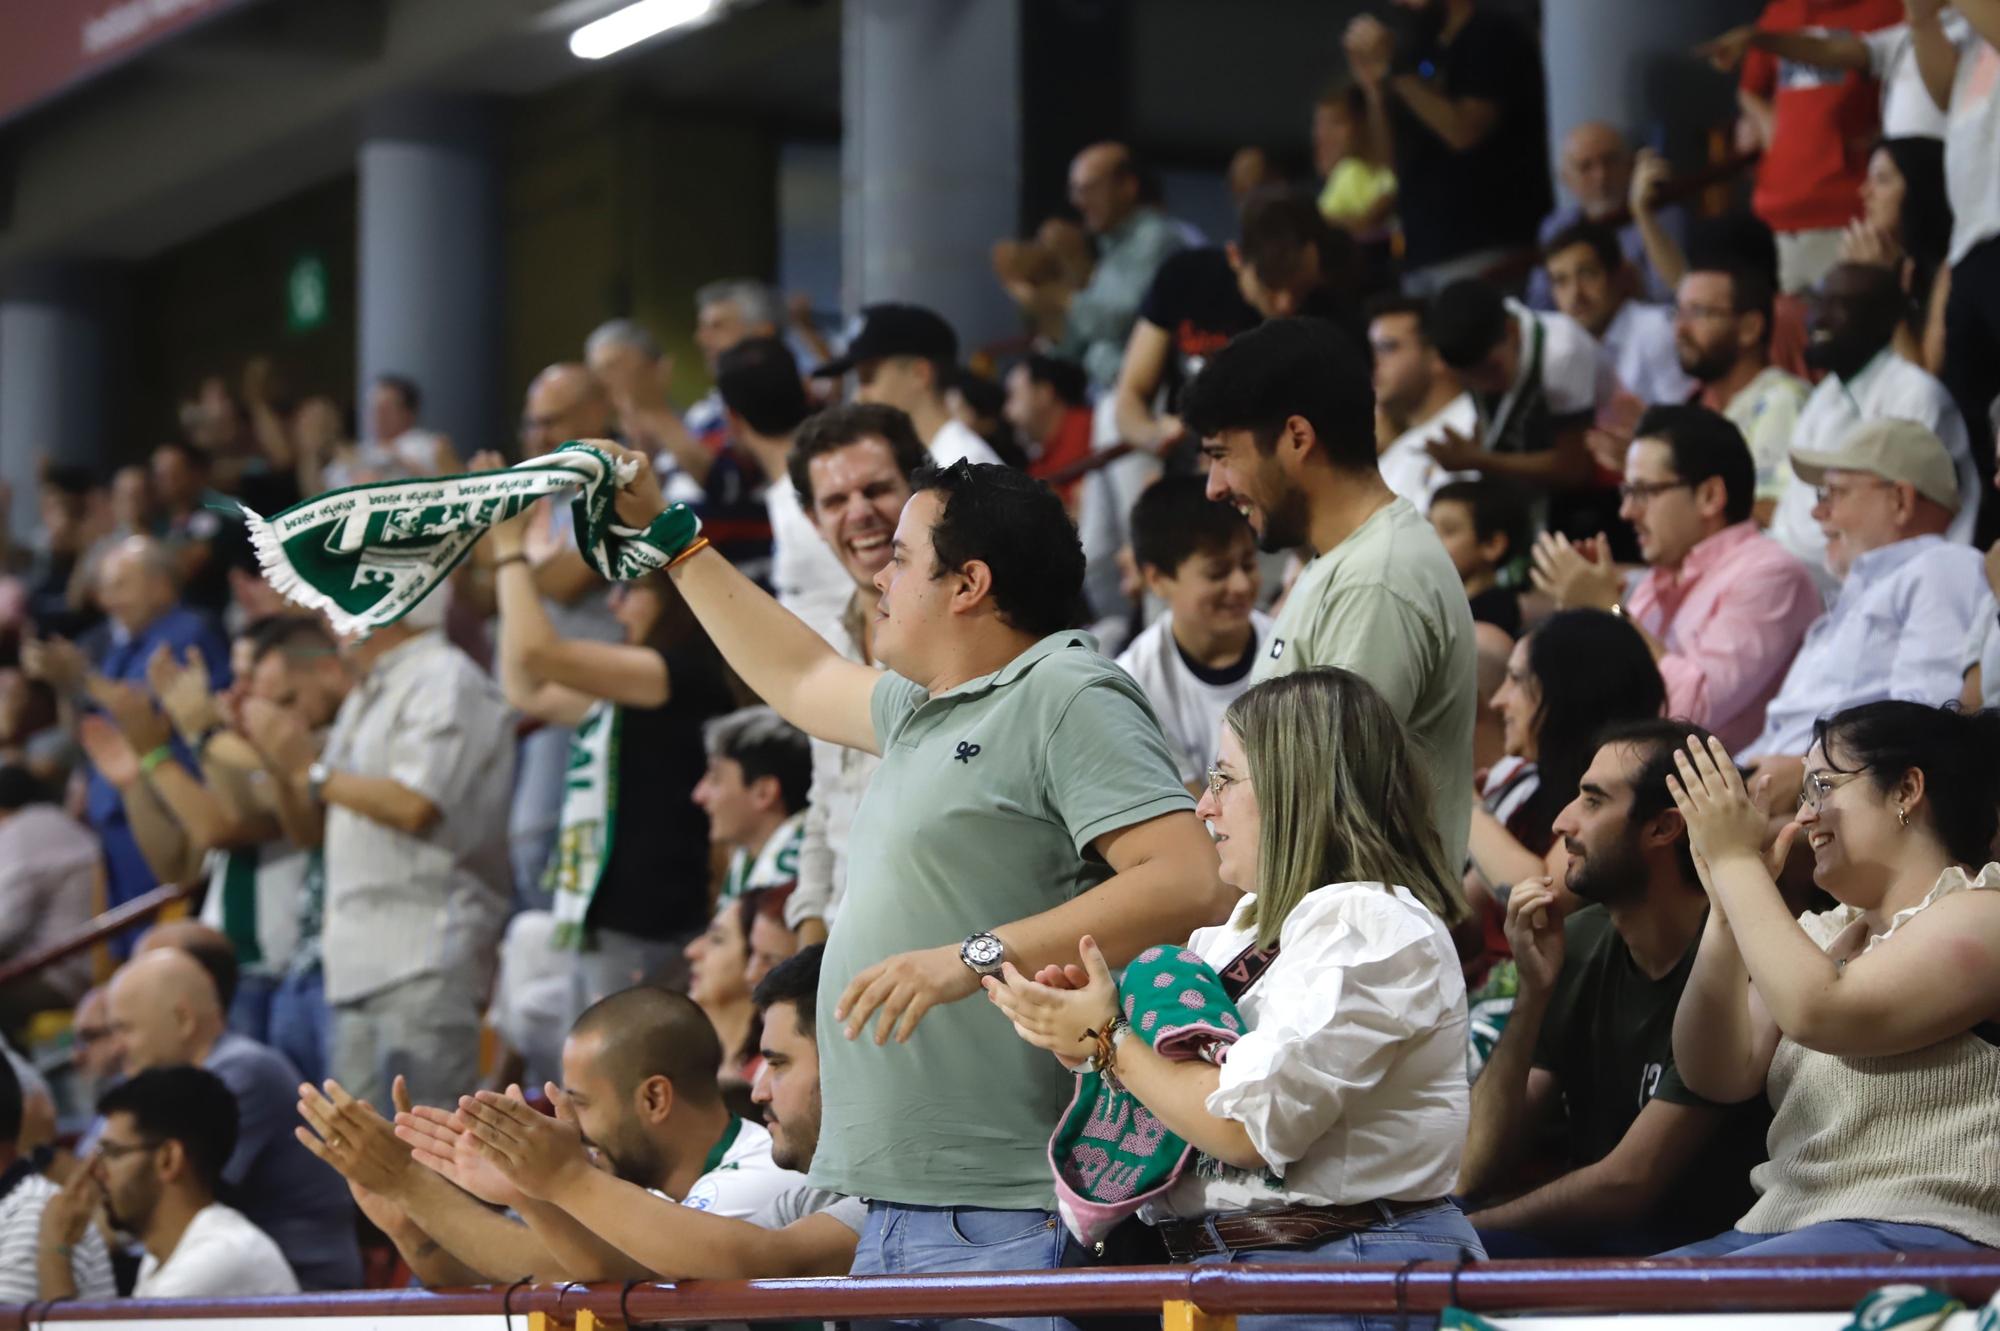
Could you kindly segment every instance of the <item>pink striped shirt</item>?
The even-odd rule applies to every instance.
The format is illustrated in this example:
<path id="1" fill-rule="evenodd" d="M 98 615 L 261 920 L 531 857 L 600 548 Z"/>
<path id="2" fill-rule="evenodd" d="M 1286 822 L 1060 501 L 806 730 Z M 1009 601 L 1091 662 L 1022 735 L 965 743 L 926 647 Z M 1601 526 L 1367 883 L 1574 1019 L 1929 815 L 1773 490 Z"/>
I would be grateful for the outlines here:
<path id="1" fill-rule="evenodd" d="M 1658 664 L 1667 689 L 1669 714 L 1707 727 L 1734 752 L 1760 735 L 1765 714 L 1809 628 L 1825 608 L 1808 568 L 1776 541 L 1747 521 L 1729 526 L 1698 543 L 1676 568 L 1655 567 L 1645 575 L 1626 602 L 1627 613 L 1667 648 Z"/>

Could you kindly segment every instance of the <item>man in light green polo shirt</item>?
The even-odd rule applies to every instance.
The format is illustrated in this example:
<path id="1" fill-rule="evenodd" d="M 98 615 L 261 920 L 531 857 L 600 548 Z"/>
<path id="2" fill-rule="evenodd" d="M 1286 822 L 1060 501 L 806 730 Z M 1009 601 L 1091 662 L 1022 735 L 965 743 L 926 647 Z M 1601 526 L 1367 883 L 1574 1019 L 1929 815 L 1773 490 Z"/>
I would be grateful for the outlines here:
<path id="1" fill-rule="evenodd" d="M 1377 470 L 1371 381 L 1366 361 L 1328 322 L 1296 318 L 1271 321 L 1239 336 L 1210 360 L 1184 395 L 1181 414 L 1211 460 L 1208 495 L 1243 510 L 1267 552 L 1304 547 L 1314 556 L 1297 577 L 1253 674 L 1253 681 L 1312 667 L 1333 666 L 1354 671 L 1375 686 L 1416 739 L 1431 769 L 1441 840 L 1452 865 L 1464 863 L 1471 819 L 1473 740 L 1477 688 L 1473 621 L 1461 580 L 1426 518 L 1387 487 Z"/>
<path id="2" fill-rule="evenodd" d="M 780 714 L 815 737 L 883 755 L 851 830 L 847 894 L 826 946 L 820 995 L 823 1128 L 811 1171 L 814 1185 L 871 1200 L 855 1273 L 1017 1270 L 1059 1266 L 1076 1250 L 1054 1213 L 1046 1144 L 1073 1085 L 1055 1061 L 1029 1050 L 989 1005 L 960 1003 L 1006 960 L 1028 971 L 1076 960 L 1079 937 L 1092 934 L 1115 964 L 1225 917 L 1235 898 L 1217 879 L 1217 860 L 1142 692 L 1081 633 L 1066 629 L 1080 593 L 1084 563 L 1075 529 L 1047 487 L 1003 466 L 961 464 L 919 472 L 897 527 L 890 564 L 879 573 L 875 652 L 887 674 L 846 659 L 708 548 L 677 562 L 670 576 L 730 664 Z M 644 528 L 664 507 L 648 465 L 618 498 L 620 521 Z M 1048 1327 L 1047 1317 L 989 1325 Z"/>

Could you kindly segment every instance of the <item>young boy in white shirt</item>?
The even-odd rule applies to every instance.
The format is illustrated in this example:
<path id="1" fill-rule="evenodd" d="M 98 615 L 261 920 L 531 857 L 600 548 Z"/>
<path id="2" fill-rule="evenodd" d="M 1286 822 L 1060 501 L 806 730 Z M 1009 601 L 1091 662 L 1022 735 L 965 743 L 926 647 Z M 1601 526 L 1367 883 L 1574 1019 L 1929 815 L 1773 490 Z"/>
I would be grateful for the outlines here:
<path id="1" fill-rule="evenodd" d="M 1132 549 L 1149 595 L 1165 603 L 1168 611 L 1136 637 L 1116 661 L 1145 691 L 1174 755 L 1180 779 L 1196 792 L 1213 762 L 1222 712 L 1247 688 L 1259 643 L 1270 633 L 1271 619 L 1256 609 L 1260 578 L 1255 538 L 1247 521 L 1232 507 L 1209 500 L 1200 477 L 1168 477 L 1147 488 L 1131 510 Z"/>

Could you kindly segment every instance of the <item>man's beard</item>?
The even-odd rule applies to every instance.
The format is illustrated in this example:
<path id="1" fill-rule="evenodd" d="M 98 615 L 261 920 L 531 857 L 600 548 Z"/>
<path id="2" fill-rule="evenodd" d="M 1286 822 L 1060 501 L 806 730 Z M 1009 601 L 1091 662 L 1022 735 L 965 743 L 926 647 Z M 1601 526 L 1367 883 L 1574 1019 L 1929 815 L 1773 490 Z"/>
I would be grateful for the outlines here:
<path id="1" fill-rule="evenodd" d="M 1697 349 L 1692 359 L 1688 354 L 1687 343 L 1677 343 L 1677 356 L 1683 372 L 1702 384 L 1716 383 L 1733 368 L 1736 358 L 1733 349 L 1726 346 Z"/>
<path id="2" fill-rule="evenodd" d="M 1615 846 L 1584 857 L 1568 875 L 1566 885 L 1571 892 L 1587 902 L 1612 907 L 1635 900 L 1644 894 L 1647 880 L 1646 867 L 1634 844 L 1636 838 L 1629 835 Z"/>
<path id="3" fill-rule="evenodd" d="M 629 1134 L 629 1140 L 621 1141 L 616 1148 L 604 1147 L 600 1149 L 611 1167 L 615 1177 L 642 1188 L 653 1189 L 660 1187 L 667 1171 L 657 1147 L 641 1133 L 636 1130 Z"/>
<path id="4" fill-rule="evenodd" d="M 772 1160 L 779 1168 L 803 1173 L 809 1169 L 817 1146 L 817 1124 L 821 1110 L 817 1090 L 814 1091 L 810 1117 L 814 1126 L 809 1139 L 804 1132 L 804 1124 L 787 1120 L 782 1126 L 783 1134 L 773 1133 Z"/>
<path id="5" fill-rule="evenodd" d="M 1258 541 L 1259 548 L 1266 553 L 1282 553 L 1307 544 L 1310 530 L 1310 506 L 1303 492 L 1296 489 L 1288 489 L 1277 503 L 1264 506 L 1264 527 Z"/>
<path id="6" fill-rule="evenodd" d="M 1869 363 L 1888 341 L 1848 332 L 1828 337 L 1811 339 L 1805 348 L 1804 359 L 1809 367 L 1836 375 L 1843 380 L 1850 379 Z"/>

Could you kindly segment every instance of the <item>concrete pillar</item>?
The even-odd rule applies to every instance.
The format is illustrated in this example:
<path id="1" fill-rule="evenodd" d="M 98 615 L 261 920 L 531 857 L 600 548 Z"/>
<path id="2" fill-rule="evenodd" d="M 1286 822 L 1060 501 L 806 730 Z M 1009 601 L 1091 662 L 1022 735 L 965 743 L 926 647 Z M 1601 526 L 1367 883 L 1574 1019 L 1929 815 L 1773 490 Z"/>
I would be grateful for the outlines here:
<path id="1" fill-rule="evenodd" d="M 1754 16 L 1740 0 L 1675 0 L 1671 3 L 1608 3 L 1604 0 L 1543 0 L 1541 21 L 1548 86 L 1551 161 L 1559 161 L 1560 143 L 1570 128 L 1584 121 L 1603 120 L 1621 129 L 1635 145 L 1659 147 L 1684 168 L 1699 164 L 1705 150 L 1701 136 L 1708 127 L 1734 120 L 1733 82 L 1690 56 L 1689 48 Z"/>
<path id="2" fill-rule="evenodd" d="M 66 464 L 96 464 L 105 457 L 112 432 L 121 424 L 116 415 L 122 327 L 122 284 L 115 269 L 99 264 L 50 262 L 24 266 L 11 272 L 0 292 L 0 476 L 13 490 L 9 518 L 16 539 L 25 541 L 38 528 L 37 477 L 43 458 Z"/>
<path id="3" fill-rule="evenodd" d="M 358 158 L 357 319 L 358 402 L 365 408 L 369 384 L 380 373 L 406 374 L 423 393 L 422 424 L 450 436 L 461 458 L 512 439 L 504 424 L 509 405 L 502 382 L 502 222 L 498 140 L 492 107 L 478 99 L 424 95 L 396 96 L 368 109 Z"/>
<path id="4" fill-rule="evenodd" d="M 991 241 L 1017 232 L 1021 187 L 1021 0 L 845 0 L 843 7 L 843 300 L 850 311 L 870 302 L 901 299 L 932 307 L 953 323 L 967 352 L 984 342 L 1019 331 L 1019 317 L 992 275 L 989 256 Z"/>

